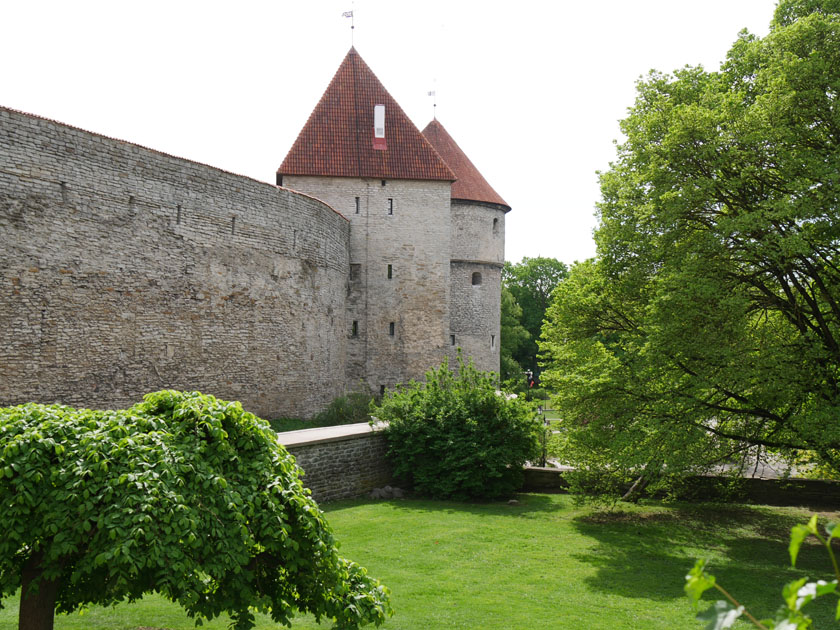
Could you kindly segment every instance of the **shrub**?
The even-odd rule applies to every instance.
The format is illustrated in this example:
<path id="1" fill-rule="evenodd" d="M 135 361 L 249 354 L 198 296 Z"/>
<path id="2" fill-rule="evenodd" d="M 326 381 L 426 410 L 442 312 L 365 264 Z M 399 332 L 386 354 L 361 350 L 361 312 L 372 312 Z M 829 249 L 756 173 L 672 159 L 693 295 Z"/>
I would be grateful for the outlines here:
<path id="1" fill-rule="evenodd" d="M 212 618 L 227 611 L 237 630 L 253 627 L 253 610 L 268 612 L 274 621 L 286 624 L 296 609 L 333 619 L 340 628 L 355 628 L 366 623 L 380 624 L 390 610 L 387 590 L 354 563 L 339 557 L 335 540 L 321 511 L 301 484 L 299 469 L 266 424 L 235 402 L 227 402 L 195 392 L 163 391 L 146 395 L 143 403 L 123 411 L 99 411 L 33 404 L 0 409 L 0 509 L 3 515 L 3 535 L 0 539 L 0 600 L 21 588 L 20 629 L 53 628 L 53 610 L 69 612 L 91 603 L 107 605 L 155 591 L 180 604 L 192 618 Z"/>
<path id="2" fill-rule="evenodd" d="M 369 422 L 371 419 L 370 408 L 373 397 L 370 393 L 354 392 L 334 399 L 326 409 L 314 416 L 312 423 L 312 427 L 329 426 Z"/>
<path id="3" fill-rule="evenodd" d="M 457 374 L 451 371 L 446 360 L 439 368 L 427 371 L 425 384 L 412 382 L 387 394 L 372 414 L 389 424 L 385 431 L 388 442 L 387 454 L 394 467 L 395 476 L 418 492 L 432 497 L 457 499 L 496 498 L 510 495 L 521 487 L 524 463 L 538 456 L 541 425 L 535 414 L 533 405 L 520 399 L 509 399 L 497 391 L 495 374 L 479 372 L 471 362 L 465 364 L 459 355 Z"/>

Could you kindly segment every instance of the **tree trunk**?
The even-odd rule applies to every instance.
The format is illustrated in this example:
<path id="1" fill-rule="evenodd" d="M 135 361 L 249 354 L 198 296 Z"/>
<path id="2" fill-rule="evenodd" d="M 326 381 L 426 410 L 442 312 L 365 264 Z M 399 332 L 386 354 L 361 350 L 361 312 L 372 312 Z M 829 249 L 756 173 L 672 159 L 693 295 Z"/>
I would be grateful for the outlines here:
<path id="1" fill-rule="evenodd" d="M 31 590 L 33 580 L 37 579 L 43 572 L 42 562 L 44 555 L 44 551 L 37 551 L 32 554 L 24 566 L 22 572 L 22 587 L 19 608 L 19 623 L 18 630 L 53 630 L 55 609 L 59 583 L 57 579 L 48 581 L 40 579 L 35 586 L 36 590 Z"/>
<path id="2" fill-rule="evenodd" d="M 640 475 L 621 498 L 622 501 L 637 503 L 644 489 L 648 485 L 648 480 L 644 475 Z"/>

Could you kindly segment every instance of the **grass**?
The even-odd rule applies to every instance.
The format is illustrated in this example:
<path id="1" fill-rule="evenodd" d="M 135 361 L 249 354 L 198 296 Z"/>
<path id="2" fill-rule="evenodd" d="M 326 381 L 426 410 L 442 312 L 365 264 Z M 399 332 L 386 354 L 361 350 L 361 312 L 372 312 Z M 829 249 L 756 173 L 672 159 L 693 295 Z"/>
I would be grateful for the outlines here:
<path id="1" fill-rule="evenodd" d="M 566 495 L 520 495 L 517 506 L 505 503 L 465 504 L 416 500 L 381 502 L 343 502 L 327 506 L 325 511 L 342 544 L 342 553 L 362 564 L 391 588 L 396 615 L 383 627 L 391 630 L 432 628 L 530 630 L 534 628 L 645 629 L 700 628 L 683 593 L 684 576 L 697 557 L 707 557 L 717 579 L 759 617 L 771 616 L 780 603 L 782 584 L 802 576 L 827 577 L 828 561 L 814 544 L 803 547 L 797 569 L 788 568 L 787 543 L 791 525 L 805 521 L 809 513 L 795 509 L 739 506 L 645 504 L 608 512 L 578 506 Z M 138 603 L 56 618 L 56 630 L 132 630 L 141 626 L 179 630 L 195 627 L 178 608 L 156 596 Z M 818 628 L 833 625 L 832 601 L 816 602 L 812 611 Z M 7 602 L 11 609 L 0 611 L 0 629 L 14 629 L 17 600 Z M 294 629 L 329 628 L 305 617 L 295 621 Z M 226 622 L 217 620 L 203 627 L 214 629 L 226 627 Z M 257 625 L 260 630 L 276 627 L 264 619 Z"/>

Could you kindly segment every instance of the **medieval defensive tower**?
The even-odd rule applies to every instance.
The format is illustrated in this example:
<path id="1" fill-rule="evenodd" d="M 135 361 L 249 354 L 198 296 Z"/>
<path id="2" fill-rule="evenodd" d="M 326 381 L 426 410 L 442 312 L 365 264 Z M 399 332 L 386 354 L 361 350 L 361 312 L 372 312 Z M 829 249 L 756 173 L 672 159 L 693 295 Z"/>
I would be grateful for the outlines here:
<path id="1" fill-rule="evenodd" d="M 417 378 L 460 348 L 483 370 L 499 369 L 500 274 L 504 257 L 505 205 L 436 119 L 421 134 L 355 51 L 351 49 L 280 167 L 275 186 L 0 106 L 0 315 L 0 404 L 11 405 L 33 400 L 97 408 L 127 407 L 146 393 L 160 389 L 197 389 L 241 403 L 262 417 L 311 416 L 348 389 L 368 388 L 375 391 Z"/>
<path id="2" fill-rule="evenodd" d="M 424 372 L 461 348 L 484 370 L 499 371 L 500 278 L 504 255 L 504 215 L 510 209 L 436 120 L 421 134 L 358 54 L 352 47 L 278 170 L 277 184 L 324 200 L 350 220 L 350 263 L 346 311 L 348 336 L 346 374 L 348 387 L 355 388 L 361 381 L 374 390 L 423 376 Z"/>
<path id="3" fill-rule="evenodd" d="M 473 358 L 478 369 L 499 372 L 499 347 L 501 272 L 504 262 L 505 214 L 511 209 L 488 183 L 440 123 L 433 119 L 422 132 L 456 175 L 451 191 L 450 330 L 450 344 L 463 349 L 464 354 Z"/>

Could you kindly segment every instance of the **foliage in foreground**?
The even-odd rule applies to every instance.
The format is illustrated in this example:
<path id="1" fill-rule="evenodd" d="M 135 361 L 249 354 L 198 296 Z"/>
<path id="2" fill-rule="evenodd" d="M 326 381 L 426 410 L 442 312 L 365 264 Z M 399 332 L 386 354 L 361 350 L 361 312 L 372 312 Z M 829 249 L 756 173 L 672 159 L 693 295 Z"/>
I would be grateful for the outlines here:
<path id="1" fill-rule="evenodd" d="M 655 72 L 639 83 L 637 100 L 622 128 L 627 137 L 609 171 L 601 175 L 600 224 L 596 233 L 598 259 L 575 266 L 556 291 L 543 332 L 544 383 L 559 393 L 555 404 L 564 420 L 570 461 L 593 484 L 615 488 L 632 479 L 663 482 L 719 465 L 770 451 L 780 458 L 809 453 L 834 474 L 840 473 L 840 236 L 840 2 L 834 0 L 782 0 L 766 38 L 742 33 L 719 72 L 689 67 L 668 75 Z"/>
<path id="2" fill-rule="evenodd" d="M 509 399 L 497 390 L 496 375 L 476 370 L 472 362 L 465 363 L 459 355 L 456 373 L 451 371 L 447 360 L 438 368 L 427 372 L 425 383 L 412 382 L 386 394 L 372 414 L 389 424 L 385 432 L 388 442 L 387 456 L 393 464 L 395 476 L 423 495 L 440 498 L 467 499 L 505 497 L 521 488 L 524 464 L 536 458 L 541 427 L 532 405 L 520 399 Z"/>
<path id="3" fill-rule="evenodd" d="M 181 605 L 191 617 L 212 618 L 226 611 L 238 630 L 253 627 L 252 609 L 269 613 L 273 620 L 286 624 L 296 609 L 334 620 L 338 628 L 354 628 L 370 622 L 379 625 L 390 611 L 387 589 L 368 576 L 363 568 L 338 556 L 334 537 L 321 511 L 300 483 L 300 471 L 265 423 L 243 409 L 239 402 L 227 402 L 196 392 L 163 391 L 146 395 L 143 402 L 125 411 L 98 411 L 34 404 L 0 409 L 0 505 L 5 533 L 0 540 L 0 597 L 7 597 L 21 587 L 20 630 L 52 628 L 53 611 L 68 612 L 89 604 L 110 605 L 124 600 L 133 601 L 150 592 L 158 592 Z"/>
<path id="4" fill-rule="evenodd" d="M 812 619 L 802 610 L 805 606 L 819 597 L 830 594 L 839 595 L 840 568 L 831 545 L 831 539 L 840 538 L 840 528 L 837 523 L 829 522 L 825 528 L 825 536 L 821 535 L 817 526 L 818 519 L 815 514 L 807 524 L 794 526 L 791 533 L 789 551 L 792 566 L 795 566 L 799 551 L 805 539 L 812 535 L 816 537 L 821 545 L 827 550 L 835 577 L 832 581 L 820 580 L 813 582 L 804 577 L 785 585 L 782 592 L 785 602 L 779 609 L 774 619 L 758 620 L 728 592 L 718 584 L 716 578 L 705 571 L 706 562 L 699 559 L 686 577 L 685 591 L 696 608 L 704 592 L 713 588 L 723 594 L 728 600 L 719 600 L 707 610 L 698 614 L 697 618 L 707 622 L 707 630 L 724 630 L 731 627 L 740 616 L 746 616 L 753 625 L 764 630 L 807 630 L 812 627 Z M 840 620 L 840 600 L 837 602 L 835 620 Z"/>

